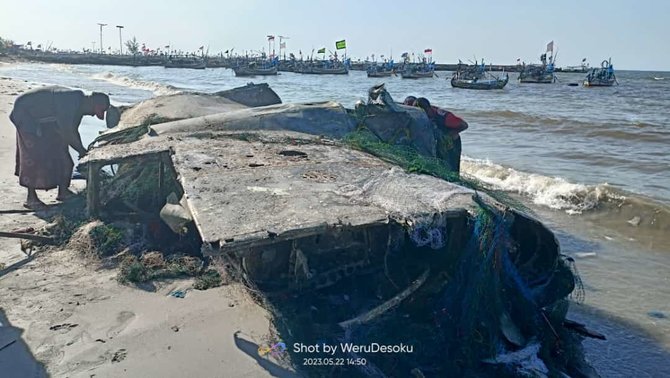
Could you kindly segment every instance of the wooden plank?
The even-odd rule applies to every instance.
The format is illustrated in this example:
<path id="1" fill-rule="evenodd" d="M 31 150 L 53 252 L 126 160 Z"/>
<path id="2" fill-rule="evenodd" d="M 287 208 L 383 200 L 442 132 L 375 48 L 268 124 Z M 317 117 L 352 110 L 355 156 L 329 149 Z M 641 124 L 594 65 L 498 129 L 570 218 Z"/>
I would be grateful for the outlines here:
<path id="1" fill-rule="evenodd" d="M 30 240 L 38 242 L 45 244 L 55 245 L 56 243 L 55 239 L 51 237 L 44 236 L 25 233 L 8 232 L 4 232 L 0 231 L 0 237 L 13 238 L 23 239 Z"/>

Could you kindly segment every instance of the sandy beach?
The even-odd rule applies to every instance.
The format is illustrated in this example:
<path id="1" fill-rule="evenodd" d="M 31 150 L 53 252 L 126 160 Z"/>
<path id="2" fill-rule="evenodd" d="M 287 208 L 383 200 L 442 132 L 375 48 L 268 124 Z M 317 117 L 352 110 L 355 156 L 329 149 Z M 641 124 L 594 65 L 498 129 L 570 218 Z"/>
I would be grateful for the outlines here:
<path id="1" fill-rule="evenodd" d="M 257 346 L 269 342 L 271 335 L 268 313 L 252 301 L 240 286 L 229 285 L 203 291 L 193 290 L 190 279 L 156 283 L 152 291 L 122 285 L 116 280 L 117 269 L 104 269 L 94 261 L 87 260 L 71 249 L 49 249 L 35 253 L 29 258 L 21 251 L 19 239 L 0 238 L 0 376 L 7 377 L 40 376 L 48 375 L 60 377 L 182 377 L 186 376 L 237 377 L 289 376 L 291 372 L 257 356 Z M 43 225 L 49 213 L 12 213 L 21 209 L 26 194 L 14 175 L 15 130 L 8 118 L 15 96 L 30 88 L 23 82 L 3 77 L 0 81 L 0 184 L 5 199 L 0 206 L 0 231 L 10 231 L 30 227 L 37 229 Z M 55 204 L 55 190 L 38 193 L 47 204 Z M 184 299 L 168 295 L 176 288 L 186 293 Z"/>

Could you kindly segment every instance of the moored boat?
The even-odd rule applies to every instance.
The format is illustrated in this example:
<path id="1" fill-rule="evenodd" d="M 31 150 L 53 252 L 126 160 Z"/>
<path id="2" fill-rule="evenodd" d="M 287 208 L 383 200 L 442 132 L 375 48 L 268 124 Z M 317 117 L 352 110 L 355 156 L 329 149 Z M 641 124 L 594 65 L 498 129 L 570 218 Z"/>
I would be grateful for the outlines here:
<path id="1" fill-rule="evenodd" d="M 586 59 L 585 57 L 582 61 L 581 65 L 577 66 L 569 66 L 558 68 L 556 68 L 557 73 L 558 72 L 573 73 L 586 73 L 588 72 L 590 68 L 588 62 L 587 64 Z"/>
<path id="2" fill-rule="evenodd" d="M 375 62 L 369 65 L 366 70 L 368 77 L 389 77 L 395 74 L 394 65 L 393 60 L 386 62 L 379 65 Z"/>
<path id="3" fill-rule="evenodd" d="M 451 80 L 451 85 L 456 88 L 471 89 L 482 90 L 503 89 L 509 81 L 509 75 L 506 73 L 504 78 L 492 78 L 476 79 L 478 78 L 469 79 L 459 78 L 455 73 Z"/>
<path id="4" fill-rule="evenodd" d="M 278 74 L 278 68 L 275 60 L 268 62 L 257 62 L 253 61 L 246 64 L 233 67 L 233 70 L 236 76 L 240 77 L 259 76 L 270 76 Z"/>
<path id="5" fill-rule="evenodd" d="M 592 69 L 587 76 L 583 84 L 586 87 L 605 87 L 612 86 L 616 83 L 618 84 L 610 58 L 609 60 L 604 60 L 601 64 L 601 68 L 596 68 Z"/>
<path id="6" fill-rule="evenodd" d="M 164 64 L 164 68 L 177 68 L 200 69 L 205 69 L 207 65 L 206 62 L 203 58 L 193 57 L 170 57 Z"/>
<path id="7" fill-rule="evenodd" d="M 249 66 L 244 67 L 237 67 L 233 68 L 235 75 L 239 77 L 252 76 L 269 76 L 278 74 L 278 70 L 276 66 L 264 68 Z"/>
<path id="8" fill-rule="evenodd" d="M 543 83 L 548 84 L 556 82 L 556 76 L 554 75 L 555 65 L 555 57 L 553 54 L 553 40 L 547 46 L 546 52 L 540 55 L 541 64 L 537 65 L 537 64 L 524 65 L 519 75 L 519 83 Z M 547 52 L 552 54 L 547 58 Z"/>
<path id="9" fill-rule="evenodd" d="M 509 81 L 509 75 L 507 74 L 502 78 L 495 76 L 490 73 L 486 73 L 483 59 L 481 65 L 477 65 L 463 69 L 462 70 L 459 62 L 459 69 L 452 75 L 451 82 L 452 87 L 466 89 L 486 90 L 499 89 L 503 89 Z"/>
<path id="10" fill-rule="evenodd" d="M 429 63 L 421 62 L 423 63 L 406 63 L 401 73 L 401 77 L 404 79 L 432 78 L 435 74 L 435 65 L 433 62 Z"/>
<path id="11" fill-rule="evenodd" d="M 294 73 L 309 74 L 348 74 L 349 70 L 348 67 L 347 62 L 343 62 L 338 60 L 322 60 L 324 61 L 319 61 L 297 62 L 294 68 Z"/>

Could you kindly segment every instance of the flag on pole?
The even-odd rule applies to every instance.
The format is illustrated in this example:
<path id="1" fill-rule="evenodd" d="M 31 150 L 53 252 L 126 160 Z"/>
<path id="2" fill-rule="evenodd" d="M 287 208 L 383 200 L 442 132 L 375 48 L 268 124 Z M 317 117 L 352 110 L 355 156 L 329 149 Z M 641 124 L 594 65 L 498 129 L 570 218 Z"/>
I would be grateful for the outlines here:
<path id="1" fill-rule="evenodd" d="M 227 50 L 223 53 L 226 54 L 230 53 L 229 52 L 229 50 Z"/>
<path id="2" fill-rule="evenodd" d="M 345 40 L 339 40 L 341 41 L 336 41 L 336 49 L 346 49 L 346 44 Z"/>
<path id="3" fill-rule="evenodd" d="M 522 60 L 519 58 L 518 57 L 516 61 L 519 62 Z"/>
<path id="4" fill-rule="evenodd" d="M 164 47 L 165 49 L 169 49 L 170 47 L 170 45 L 165 45 Z"/>
<path id="5" fill-rule="evenodd" d="M 586 62 L 586 58 L 584 58 L 583 57 L 582 62 Z"/>
<path id="6" fill-rule="evenodd" d="M 408 52 L 404 52 L 401 56 L 401 58 L 405 58 L 408 57 Z"/>
<path id="7" fill-rule="evenodd" d="M 202 46 L 201 47 L 200 45 L 199 50 L 203 50 L 204 49 L 204 45 Z"/>
<path id="8" fill-rule="evenodd" d="M 325 54 L 326 50 L 326 48 L 325 47 L 320 49 L 316 52 L 320 54 L 322 53 Z"/>
<path id="9" fill-rule="evenodd" d="M 274 41 L 275 37 L 274 35 L 268 35 L 267 37 L 268 41 Z"/>
<path id="10" fill-rule="evenodd" d="M 550 51 L 553 52 L 553 40 L 547 44 L 547 46 L 546 51 Z"/>
<path id="11" fill-rule="evenodd" d="M 424 52 L 425 53 L 432 53 L 432 49 L 428 48 L 429 49 L 425 49 Z"/>

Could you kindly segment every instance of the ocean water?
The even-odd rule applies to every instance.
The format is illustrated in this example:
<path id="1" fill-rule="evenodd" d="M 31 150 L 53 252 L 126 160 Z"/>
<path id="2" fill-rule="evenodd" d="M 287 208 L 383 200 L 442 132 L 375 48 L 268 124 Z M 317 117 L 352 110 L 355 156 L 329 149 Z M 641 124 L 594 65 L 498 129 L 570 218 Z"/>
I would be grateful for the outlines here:
<path id="1" fill-rule="evenodd" d="M 588 342 L 588 355 L 604 376 L 658 376 L 657 371 L 670 371 L 670 72 L 618 71 L 617 76 L 620 85 L 608 88 L 590 88 L 567 86 L 584 80 L 582 74 L 559 73 L 556 84 L 518 84 L 514 72 L 506 89 L 499 91 L 474 91 L 451 88 L 448 79 L 452 73 L 438 72 L 437 79 L 403 80 L 399 77 L 384 78 L 387 90 L 398 101 L 409 95 L 426 97 L 434 104 L 452 111 L 466 120 L 470 127 L 462 134 L 464 159 L 462 172 L 520 199 L 556 232 L 565 253 L 575 258 L 586 289 L 586 302 L 575 306 L 575 316 L 600 332 L 617 336 L 606 342 Z M 365 72 L 351 72 L 346 76 L 318 76 L 287 73 L 265 78 L 236 78 L 231 70 L 221 68 L 201 70 L 166 69 L 162 67 L 73 66 L 42 64 L 21 64 L 0 68 L 0 75 L 24 80 L 36 84 L 54 84 L 106 92 L 116 104 L 130 104 L 158 95 L 189 91 L 212 92 L 241 86 L 251 81 L 268 83 L 285 102 L 310 102 L 333 99 L 351 108 L 358 99 L 366 99 L 368 87 L 383 81 L 366 77 Z M 81 129 L 86 145 L 104 126 L 104 122 L 87 117 Z"/>

